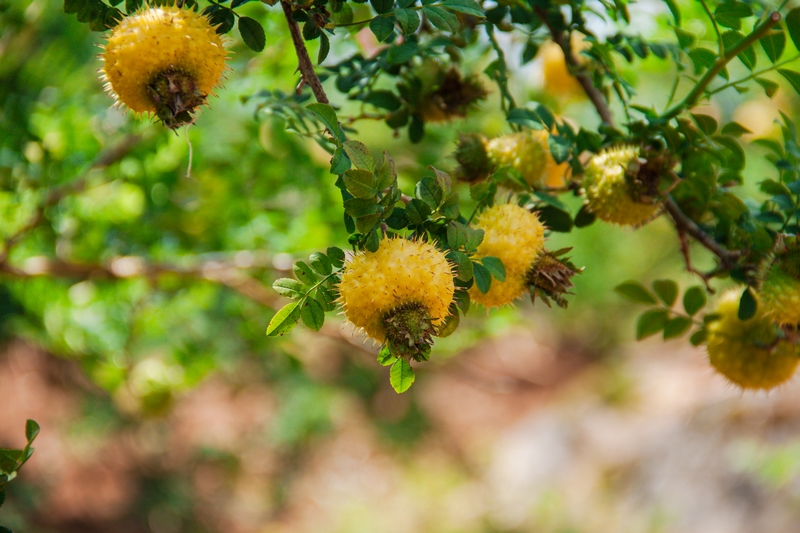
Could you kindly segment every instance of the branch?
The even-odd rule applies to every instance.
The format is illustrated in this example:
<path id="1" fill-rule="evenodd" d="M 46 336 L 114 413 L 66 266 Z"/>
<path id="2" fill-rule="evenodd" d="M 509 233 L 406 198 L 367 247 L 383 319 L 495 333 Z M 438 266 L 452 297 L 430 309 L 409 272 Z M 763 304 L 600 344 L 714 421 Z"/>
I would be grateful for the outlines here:
<path id="1" fill-rule="evenodd" d="M 317 101 L 329 105 L 329 101 L 315 70 L 307 50 L 298 24 L 292 17 L 292 6 L 287 0 L 281 0 L 281 5 L 289 28 L 299 64 L 298 69 L 301 73 L 303 82 L 310 86 Z"/>
<path id="2" fill-rule="evenodd" d="M 692 90 L 677 104 L 674 107 L 662 114 L 661 118 L 666 119 L 674 118 L 686 109 L 691 108 L 703 94 L 706 88 L 731 60 L 766 35 L 781 19 L 781 15 L 777 12 L 773 12 L 772 14 L 754 28 L 753 31 L 723 55 L 716 60 L 714 64 L 703 76 L 696 84 Z"/>
<path id="3" fill-rule="evenodd" d="M 117 257 L 104 264 L 74 263 L 37 255 L 26 260 L 21 267 L 12 266 L 6 260 L 0 261 L 0 274 L 23 279 L 42 277 L 51 277 L 81 280 L 117 280 L 135 278 L 146 278 L 150 280 L 156 280 L 165 275 L 177 275 L 184 278 L 208 281 L 223 285 L 262 305 L 273 308 L 278 305 L 277 294 L 271 291 L 259 281 L 245 274 L 237 267 L 214 261 L 204 262 L 188 267 L 164 264 L 149 264 L 140 257 L 130 256 Z"/>
<path id="4" fill-rule="evenodd" d="M 582 68 L 578 60 L 572 52 L 569 33 L 558 30 L 552 25 L 548 18 L 546 10 L 536 6 L 535 11 L 548 28 L 555 43 L 561 48 L 570 73 L 574 76 L 596 109 L 602 121 L 613 127 L 614 123 L 613 115 L 603 94 L 594 85 L 590 76 L 581 70 Z"/>
<path id="5" fill-rule="evenodd" d="M 720 245 L 715 239 L 701 228 L 684 213 L 672 197 L 668 196 L 664 203 L 665 208 L 672 219 L 679 234 L 687 234 L 691 236 L 699 243 L 717 256 L 724 267 L 731 267 L 739 258 L 742 252 L 728 250 Z"/>

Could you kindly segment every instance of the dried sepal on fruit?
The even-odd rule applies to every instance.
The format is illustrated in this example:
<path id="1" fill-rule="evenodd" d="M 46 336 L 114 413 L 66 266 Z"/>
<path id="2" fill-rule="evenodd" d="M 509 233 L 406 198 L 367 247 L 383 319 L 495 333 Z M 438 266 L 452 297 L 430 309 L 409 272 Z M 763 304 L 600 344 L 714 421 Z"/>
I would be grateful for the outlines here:
<path id="1" fill-rule="evenodd" d="M 125 18 L 115 27 L 104 46 L 102 76 L 106 82 L 106 90 L 120 103 L 136 113 L 153 113 L 170 129 L 192 122 L 196 109 L 206 103 L 206 98 L 219 84 L 225 68 L 226 53 L 222 40 L 206 17 L 190 9 L 165 6 L 148 8 Z"/>
<path id="2" fill-rule="evenodd" d="M 528 272 L 544 248 L 544 227 L 537 215 L 515 204 L 497 204 L 480 213 L 475 221 L 474 226 L 484 231 L 484 237 L 475 254 L 475 259 L 481 259 L 485 257 L 497 257 L 502 261 L 506 274 L 504 282 L 493 280 L 488 292 L 483 294 L 475 284 L 469 289 L 470 299 L 488 308 L 497 307 L 510 304 L 526 292 Z"/>
<path id="3" fill-rule="evenodd" d="M 490 139 L 477 134 L 468 134 L 460 136 L 455 155 L 459 165 L 458 173 L 460 178 L 469 181 L 476 181 L 484 179 L 494 170 L 503 167 L 510 167 L 517 171 L 525 182 L 532 187 L 560 187 L 564 185 L 569 171 L 569 166 L 566 162 L 557 164 L 550 153 L 547 140 L 549 135 L 545 130 L 527 130 Z"/>
<path id="4" fill-rule="evenodd" d="M 769 268 L 760 289 L 760 298 L 766 315 L 780 325 L 800 325 L 800 249 L 795 248 L 780 254 L 774 259 Z"/>
<path id="5" fill-rule="evenodd" d="M 383 239 L 376 252 L 359 252 L 346 263 L 339 287 L 339 299 L 347 319 L 369 337 L 379 343 L 388 342 L 395 357 L 427 358 L 435 331 L 446 321 L 455 290 L 452 268 L 442 252 L 429 243 L 401 238 Z"/>
<path id="6" fill-rule="evenodd" d="M 738 318 L 740 291 L 732 290 L 723 295 L 711 320 L 706 327 L 707 331 L 707 347 L 710 364 L 731 382 L 745 389 L 771 389 L 789 380 L 793 375 L 800 360 L 800 351 L 797 344 L 786 338 L 784 334 L 766 314 L 760 305 L 754 317 L 743 321 Z"/>
<path id="7" fill-rule="evenodd" d="M 592 157 L 584 169 L 583 192 L 587 202 L 587 209 L 601 220 L 624 226 L 641 226 L 654 218 L 661 212 L 661 206 L 657 201 L 657 188 L 660 178 L 660 167 L 655 169 L 648 159 L 640 157 L 640 147 L 627 145 L 608 149 Z"/>
<path id="8" fill-rule="evenodd" d="M 533 302 L 538 297 L 550 308 L 551 300 L 561 307 L 566 308 L 568 304 L 565 295 L 572 294 L 570 290 L 573 285 L 571 278 L 582 272 L 584 268 L 578 268 L 565 256 L 572 248 L 566 248 L 554 251 L 543 250 L 529 271 L 527 278 L 527 283 Z"/>
<path id="9" fill-rule="evenodd" d="M 409 95 L 413 94 L 411 109 L 412 113 L 417 113 L 421 115 L 425 122 L 442 122 L 465 117 L 469 111 L 475 108 L 487 95 L 487 91 L 478 77 L 474 75 L 464 75 L 454 66 L 447 66 L 437 60 L 428 59 L 411 71 L 407 84 L 409 88 L 415 86 L 417 90 L 406 91 Z"/>

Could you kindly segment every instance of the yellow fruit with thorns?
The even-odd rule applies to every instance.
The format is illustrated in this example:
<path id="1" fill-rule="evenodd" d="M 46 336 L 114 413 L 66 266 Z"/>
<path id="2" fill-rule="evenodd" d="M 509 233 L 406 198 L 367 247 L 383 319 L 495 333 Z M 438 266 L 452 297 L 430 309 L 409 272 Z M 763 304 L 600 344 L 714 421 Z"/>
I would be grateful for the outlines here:
<path id="1" fill-rule="evenodd" d="M 779 336 L 779 331 L 773 322 L 765 314 L 760 305 L 754 318 L 743 321 L 738 318 L 740 291 L 733 290 L 723 295 L 716 311 L 719 317 L 708 324 L 707 348 L 711 365 L 720 373 L 733 383 L 745 389 L 771 389 L 785 382 L 792 377 L 800 360 L 800 351 L 794 343 Z"/>
<path id="2" fill-rule="evenodd" d="M 397 346 L 411 344 L 410 348 L 430 343 L 430 338 L 443 323 L 448 315 L 455 289 L 451 265 L 442 252 L 429 243 L 398 238 L 382 240 L 376 252 L 361 252 L 352 257 L 346 264 L 339 287 L 341 305 L 348 320 L 377 342 L 390 341 Z"/>
<path id="3" fill-rule="evenodd" d="M 601 220 L 624 226 L 637 226 L 647 223 L 659 213 L 660 205 L 656 203 L 644 203 L 637 200 L 635 186 L 627 175 L 629 166 L 638 162 L 640 150 L 635 146 L 623 146 L 606 150 L 592 157 L 584 169 L 583 189 L 587 202 L 587 209 Z"/>
<path id="4" fill-rule="evenodd" d="M 136 113 L 154 113 L 167 127 L 175 128 L 192 121 L 196 109 L 205 103 L 207 97 L 219 83 L 225 67 L 226 54 L 222 40 L 206 17 L 189 9 L 165 6 L 149 8 L 125 18 L 114 28 L 104 48 L 102 76 L 107 81 L 106 89 L 117 101 Z"/>
<path id="5" fill-rule="evenodd" d="M 800 324 L 800 250 L 793 250 L 778 257 L 771 266 L 764 280 L 760 293 L 760 297 L 766 314 L 780 325 L 795 325 Z"/>
<path id="6" fill-rule="evenodd" d="M 500 167 L 509 167 L 519 172 L 525 182 L 532 187 L 562 187 L 565 183 L 569 168 L 567 163 L 556 163 L 548 147 L 548 133 L 543 130 L 528 130 L 489 139 L 479 135 L 465 135 L 460 138 L 456 154 L 460 167 L 459 171 L 462 178 L 472 181 L 486 178 L 491 171 Z"/>
<path id="7" fill-rule="evenodd" d="M 477 217 L 474 226 L 484 231 L 484 237 L 475 254 L 475 260 L 490 256 L 499 258 L 505 267 L 506 277 L 504 282 L 493 280 L 488 292 L 484 294 L 474 285 L 470 288 L 469 295 L 472 300 L 488 308 L 497 307 L 509 304 L 527 291 L 527 278 L 529 271 L 544 248 L 544 227 L 537 215 L 517 205 L 511 204 L 499 204 L 484 211 Z"/>

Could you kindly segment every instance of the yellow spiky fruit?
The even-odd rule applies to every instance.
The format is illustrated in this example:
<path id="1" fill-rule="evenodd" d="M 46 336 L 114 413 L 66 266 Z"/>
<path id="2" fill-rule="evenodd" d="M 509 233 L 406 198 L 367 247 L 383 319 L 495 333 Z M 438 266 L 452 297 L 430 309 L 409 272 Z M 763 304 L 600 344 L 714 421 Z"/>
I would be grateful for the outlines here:
<path id="1" fill-rule="evenodd" d="M 771 389 L 787 381 L 793 375 L 800 360 L 800 350 L 791 341 L 779 338 L 776 326 L 765 314 L 760 305 L 755 317 L 745 321 L 739 320 L 738 315 L 740 295 L 739 291 L 734 290 L 723 294 L 716 311 L 719 317 L 708 324 L 707 348 L 710 362 L 715 369 L 733 383 L 745 389 Z"/>
<path id="2" fill-rule="evenodd" d="M 484 237 L 475 254 L 476 260 L 489 256 L 497 257 L 502 261 L 506 272 L 506 278 L 504 282 L 493 280 L 489 291 L 484 295 L 474 284 L 470 289 L 469 293 L 472 300 L 488 308 L 497 307 L 509 304 L 525 293 L 527 285 L 527 276 L 529 271 L 544 247 L 544 227 L 537 215 L 515 204 L 498 204 L 482 212 L 477 218 L 474 225 L 484 231 Z"/>
<path id="3" fill-rule="evenodd" d="M 191 121 L 192 115 L 219 83 L 225 68 L 226 53 L 222 40 L 206 17 L 191 10 L 168 6 L 150 8 L 124 18 L 113 30 L 104 47 L 102 75 L 107 82 L 106 89 L 117 101 L 136 113 L 154 113 L 169 127 L 174 128 Z"/>
<path id="4" fill-rule="evenodd" d="M 795 325 L 800 324 L 800 275 L 800 251 L 794 250 L 777 258 L 770 268 L 761 287 L 760 298 L 766 314 L 777 323 L 783 325 Z"/>
<path id="5" fill-rule="evenodd" d="M 558 187 L 563 186 L 569 167 L 567 163 L 557 164 L 550 153 L 547 140 L 549 135 L 545 130 L 531 130 L 506 135 L 484 141 L 485 149 L 490 163 L 496 167 L 507 166 L 513 168 L 520 173 L 525 182 L 532 186 L 541 186 Z"/>
<path id="6" fill-rule="evenodd" d="M 624 226 L 638 226 L 648 222 L 658 214 L 660 207 L 657 203 L 642 203 L 635 200 L 632 195 L 632 187 L 626 178 L 626 171 L 630 163 L 639 157 L 639 148 L 635 146 L 623 146 L 606 150 L 592 157 L 584 169 L 583 188 L 589 211 L 602 220 Z"/>
<path id="7" fill-rule="evenodd" d="M 455 290 L 452 269 L 444 254 L 429 243 L 398 238 L 382 240 L 376 252 L 361 252 L 353 256 L 346 264 L 339 287 L 340 302 L 347 318 L 353 325 L 365 331 L 370 338 L 382 343 L 386 337 L 385 319 L 392 311 L 414 305 L 418 306 L 426 311 L 434 328 L 442 324 L 446 318 Z"/>

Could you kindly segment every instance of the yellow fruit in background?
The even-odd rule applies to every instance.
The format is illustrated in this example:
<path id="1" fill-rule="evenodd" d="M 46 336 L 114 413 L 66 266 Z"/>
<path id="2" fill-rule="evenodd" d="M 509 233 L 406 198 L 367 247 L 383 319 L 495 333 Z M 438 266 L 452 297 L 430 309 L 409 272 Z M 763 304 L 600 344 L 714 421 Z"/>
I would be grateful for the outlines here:
<path id="1" fill-rule="evenodd" d="M 723 295 L 715 312 L 721 316 L 708 324 L 707 348 L 711 365 L 726 378 L 745 389 L 771 389 L 787 381 L 793 375 L 800 360 L 800 349 L 790 341 L 779 339 L 776 326 L 765 314 L 760 305 L 755 317 L 745 321 L 739 320 L 738 314 L 740 291 L 732 290 Z"/>
<path id="2" fill-rule="evenodd" d="M 566 174 L 570 166 L 566 163 L 557 164 L 551 154 L 547 143 L 548 133 L 543 130 L 530 130 L 506 135 L 485 141 L 485 147 L 488 158 L 492 165 L 496 167 L 507 166 L 515 169 L 521 175 L 525 182 L 532 186 L 540 186 L 559 187 L 564 185 Z"/>
<path id="3" fill-rule="evenodd" d="M 442 252 L 429 243 L 398 238 L 382 240 L 376 252 L 361 252 L 352 257 L 347 263 L 339 285 L 340 301 L 347 318 L 353 325 L 364 330 L 369 337 L 379 342 L 385 341 L 386 328 L 385 319 L 392 311 L 417 305 L 426 311 L 433 327 L 441 325 L 447 316 L 455 289 L 451 266 Z"/>
<path id="4" fill-rule="evenodd" d="M 617 148 L 606 150 L 592 157 L 584 169 L 583 188 L 589 211 L 602 220 L 624 226 L 638 226 L 648 222 L 660 212 L 660 205 L 656 203 L 643 203 L 636 201 L 632 195 L 632 187 L 626 179 L 626 171 L 630 163 L 639 156 L 639 148 L 634 146 L 622 146 Z"/>
<path id="5" fill-rule="evenodd" d="M 470 296 L 472 300 L 482 304 L 488 308 L 510 304 L 525 292 L 528 272 L 544 248 L 544 227 L 537 215 L 515 204 L 499 204 L 486 209 L 477 218 L 473 226 L 484 230 L 484 237 L 475 254 L 476 259 L 492 256 L 500 259 L 503 263 L 506 273 L 506 280 L 502 283 L 493 278 L 490 290 L 484 295 L 474 284 L 470 289 Z"/>
<path id="6" fill-rule="evenodd" d="M 800 258 L 800 252 L 792 251 L 776 260 L 764 280 L 760 293 L 760 297 L 766 315 L 779 324 L 786 325 L 795 325 L 800 324 L 800 280 L 797 275 Z"/>
<path id="7" fill-rule="evenodd" d="M 563 52 L 559 46 L 551 41 L 542 46 L 540 52 L 542 59 L 542 72 L 544 83 L 544 88 L 547 93 L 559 99 L 567 99 L 586 96 L 583 89 L 574 76 L 570 74 L 565 61 Z"/>
<path id="8" fill-rule="evenodd" d="M 164 6 L 150 8 L 125 18 L 114 28 L 104 48 L 102 75 L 107 82 L 106 89 L 118 102 L 137 113 L 154 113 L 169 127 L 177 127 L 192 120 L 191 115 L 219 83 L 225 67 L 226 52 L 222 40 L 206 17 L 188 9 Z"/>

